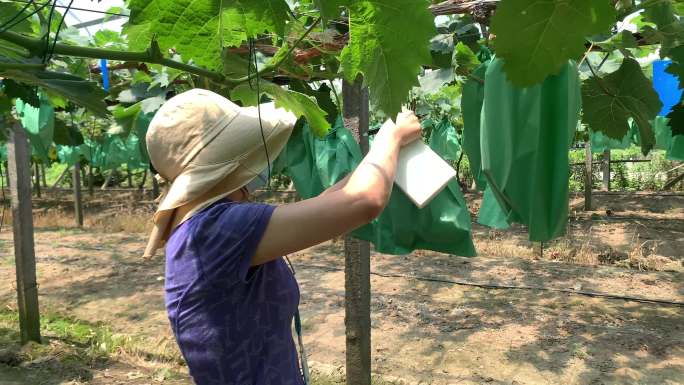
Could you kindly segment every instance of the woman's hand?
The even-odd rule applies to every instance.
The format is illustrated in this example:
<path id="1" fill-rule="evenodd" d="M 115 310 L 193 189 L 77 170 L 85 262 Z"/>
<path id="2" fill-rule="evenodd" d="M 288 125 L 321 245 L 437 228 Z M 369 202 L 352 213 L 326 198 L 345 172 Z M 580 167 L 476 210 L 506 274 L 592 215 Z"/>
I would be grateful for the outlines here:
<path id="1" fill-rule="evenodd" d="M 376 137 L 376 141 L 380 140 L 381 141 L 389 139 L 390 140 L 395 141 L 401 146 L 408 144 L 421 137 L 421 130 L 422 128 L 418 119 L 411 111 L 404 111 L 398 115 L 396 124 L 390 125 L 383 125 Z"/>
<path id="2" fill-rule="evenodd" d="M 421 138 L 422 128 L 420 122 L 413 112 L 409 111 L 404 111 L 398 115 L 396 125 L 396 129 L 397 133 L 400 137 L 400 142 L 402 146 L 403 146 Z"/>

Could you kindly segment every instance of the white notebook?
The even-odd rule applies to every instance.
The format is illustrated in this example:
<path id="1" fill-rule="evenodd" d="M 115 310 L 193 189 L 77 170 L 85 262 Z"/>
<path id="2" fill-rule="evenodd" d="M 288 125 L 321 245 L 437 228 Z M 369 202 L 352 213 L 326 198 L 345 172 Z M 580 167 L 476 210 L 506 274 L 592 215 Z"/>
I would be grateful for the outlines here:
<path id="1" fill-rule="evenodd" d="M 398 156 L 398 161 L 396 173 L 395 183 L 414 203 L 417 207 L 422 208 L 426 206 L 447 184 L 450 180 L 456 176 L 456 170 L 450 165 L 421 140 L 419 139 L 403 147 Z M 393 120 L 388 120 L 385 124 L 394 124 Z"/>

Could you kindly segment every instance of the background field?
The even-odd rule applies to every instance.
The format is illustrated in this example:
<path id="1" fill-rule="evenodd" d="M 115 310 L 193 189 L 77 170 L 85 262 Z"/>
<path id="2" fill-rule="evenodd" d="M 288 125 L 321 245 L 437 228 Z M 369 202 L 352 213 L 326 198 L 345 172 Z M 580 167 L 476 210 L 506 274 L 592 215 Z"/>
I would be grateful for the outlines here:
<path id="1" fill-rule="evenodd" d="M 475 225 L 475 239 L 480 256 L 470 259 L 423 251 L 404 256 L 372 255 L 372 283 L 373 369 L 379 376 L 377 383 L 444 384 L 684 384 L 684 308 L 676 306 L 591 297 L 543 290 L 491 289 L 455 284 L 451 281 L 599 292 L 684 302 L 684 195 L 643 193 L 595 194 L 595 212 L 579 212 L 582 201 L 574 198 L 568 236 L 545 246 L 541 255 L 538 245 L 529 244 L 521 227 L 503 233 Z M 1 384 L 191 384 L 169 328 L 163 304 L 163 259 L 141 260 L 149 217 L 154 206 L 147 192 L 96 192 L 97 199 L 86 199 L 86 231 L 74 228 L 69 194 L 66 190 L 35 201 L 36 251 L 43 331 L 47 344 L 19 349 L 12 242 L 7 211 L 0 237 L 0 375 Z M 301 303 L 306 347 L 317 384 L 342 383 L 344 363 L 344 290 L 342 241 L 332 241 L 291 256 L 302 292 Z M 260 200 L 278 202 L 291 200 L 293 193 L 262 193 Z M 471 193 L 466 196 L 472 211 L 476 212 L 480 197 Z"/>

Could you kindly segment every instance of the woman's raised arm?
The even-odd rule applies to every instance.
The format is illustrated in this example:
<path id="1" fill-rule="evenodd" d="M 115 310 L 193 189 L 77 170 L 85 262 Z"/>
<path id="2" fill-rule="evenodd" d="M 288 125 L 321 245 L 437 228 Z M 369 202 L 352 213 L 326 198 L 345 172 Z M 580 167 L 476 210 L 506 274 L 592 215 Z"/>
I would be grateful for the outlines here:
<path id="1" fill-rule="evenodd" d="M 388 201 L 395 177 L 398 153 L 401 147 L 421 137 L 421 127 L 417 118 L 412 113 L 400 115 L 396 125 L 383 127 L 377 135 L 369 152 L 345 183 L 340 183 L 319 196 L 306 200 L 276 207 L 252 260 L 252 265 L 259 265 L 282 256 L 307 248 L 351 231 L 369 222 L 381 213 Z"/>

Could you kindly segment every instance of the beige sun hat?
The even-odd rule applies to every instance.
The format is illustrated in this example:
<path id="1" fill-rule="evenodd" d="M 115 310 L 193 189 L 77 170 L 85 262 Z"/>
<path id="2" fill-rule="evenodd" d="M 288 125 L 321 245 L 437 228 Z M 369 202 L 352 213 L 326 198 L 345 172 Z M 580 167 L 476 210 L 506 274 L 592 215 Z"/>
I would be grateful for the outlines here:
<path id="1" fill-rule="evenodd" d="M 240 107 L 222 96 L 207 90 L 194 89 L 173 97 L 162 106 L 151 121 L 146 137 L 146 143 L 151 162 L 158 173 L 157 178 L 164 186 L 159 205 L 154 215 L 154 226 L 145 251 L 145 257 L 152 257 L 158 248 L 164 245 L 170 233 L 175 209 L 196 200 L 213 189 L 223 192 L 198 204 L 179 221 L 182 223 L 204 208 L 246 185 L 269 166 L 264 144 L 265 140 L 270 160 L 274 160 L 283 149 L 297 120 L 296 116 L 283 109 L 275 108 L 274 103 L 262 104 L 260 108 L 264 138 L 262 135 L 257 107 Z"/>

